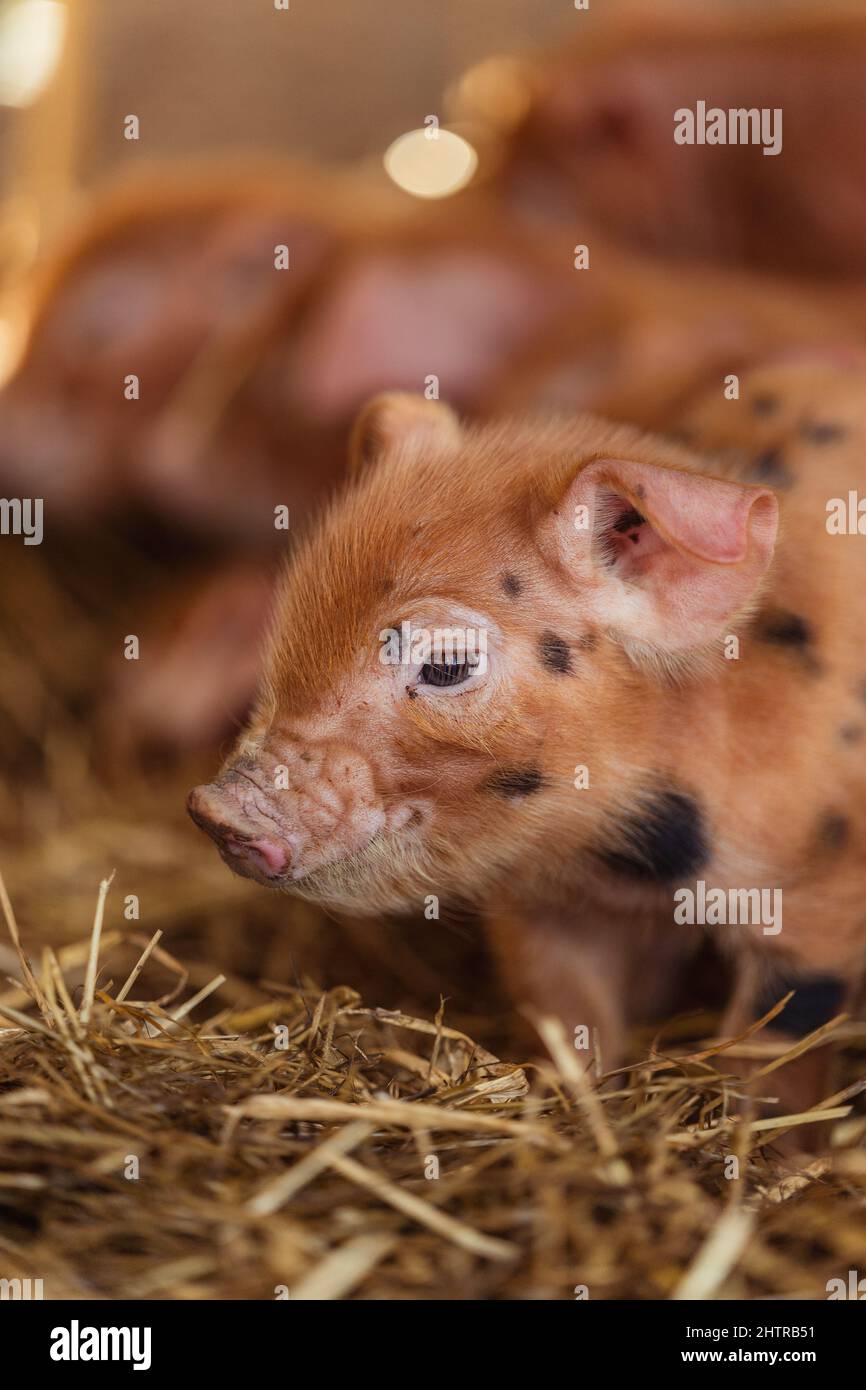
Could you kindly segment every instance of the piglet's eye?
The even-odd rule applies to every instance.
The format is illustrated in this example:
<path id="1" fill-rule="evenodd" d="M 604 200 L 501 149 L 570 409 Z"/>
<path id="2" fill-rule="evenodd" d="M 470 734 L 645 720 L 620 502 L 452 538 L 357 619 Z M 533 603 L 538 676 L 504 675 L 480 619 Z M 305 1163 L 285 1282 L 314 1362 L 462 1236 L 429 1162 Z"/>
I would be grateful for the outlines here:
<path id="1" fill-rule="evenodd" d="M 475 669 L 475 663 L 466 660 L 461 662 L 428 663 L 421 666 L 419 677 L 420 683 L 437 687 L 446 687 L 458 685 L 466 681 Z"/>

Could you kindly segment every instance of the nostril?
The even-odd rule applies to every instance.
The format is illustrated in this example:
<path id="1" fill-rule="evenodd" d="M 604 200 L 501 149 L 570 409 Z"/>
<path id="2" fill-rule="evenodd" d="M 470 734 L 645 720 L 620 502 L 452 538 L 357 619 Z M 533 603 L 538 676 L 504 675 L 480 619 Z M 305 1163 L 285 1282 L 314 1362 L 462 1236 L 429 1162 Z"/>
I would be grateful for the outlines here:
<path id="1" fill-rule="evenodd" d="M 194 787 L 188 794 L 186 801 L 186 807 L 188 812 L 193 819 L 197 820 L 202 817 L 203 805 L 203 794 L 205 789 L 201 787 Z"/>
<path id="2" fill-rule="evenodd" d="M 188 814 L 198 828 L 212 838 L 220 849 L 228 848 L 230 843 L 239 844 L 239 829 L 228 822 L 224 810 L 213 805 L 209 787 L 198 787 L 189 793 L 186 803 Z"/>
<path id="3" fill-rule="evenodd" d="M 210 810 L 207 803 L 206 788 L 196 787 L 189 793 L 186 804 L 187 812 L 196 825 L 215 839 L 221 839 L 228 831 L 228 827 L 219 824 Z"/>

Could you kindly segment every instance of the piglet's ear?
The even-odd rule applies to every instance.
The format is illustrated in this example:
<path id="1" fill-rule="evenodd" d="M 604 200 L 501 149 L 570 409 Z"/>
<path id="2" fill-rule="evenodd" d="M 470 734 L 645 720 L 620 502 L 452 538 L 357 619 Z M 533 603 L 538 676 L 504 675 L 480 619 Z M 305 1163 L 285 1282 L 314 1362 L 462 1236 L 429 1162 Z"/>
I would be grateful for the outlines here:
<path id="1" fill-rule="evenodd" d="M 595 619 L 631 645 L 675 655 L 712 642 L 750 602 L 771 560 L 777 527 L 777 503 L 772 491 L 642 462 L 601 459 L 589 463 L 577 474 L 544 529 L 544 545 L 573 576 Z"/>
<path id="2" fill-rule="evenodd" d="M 411 450 L 428 444 L 446 446 L 457 441 L 460 436 L 460 427 L 456 416 L 446 404 L 416 394 L 397 392 L 387 392 L 374 397 L 359 413 L 352 430 L 349 446 L 349 473 L 354 476 L 374 460 L 399 448 Z"/>

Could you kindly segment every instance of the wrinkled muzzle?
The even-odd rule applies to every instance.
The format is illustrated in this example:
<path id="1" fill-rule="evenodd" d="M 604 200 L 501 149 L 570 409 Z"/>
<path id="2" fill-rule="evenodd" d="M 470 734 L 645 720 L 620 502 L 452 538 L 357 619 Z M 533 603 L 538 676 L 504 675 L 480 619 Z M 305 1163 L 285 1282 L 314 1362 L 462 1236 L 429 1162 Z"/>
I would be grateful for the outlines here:
<path id="1" fill-rule="evenodd" d="M 290 874 L 293 860 L 293 847 L 290 839 L 279 832 L 276 826 L 254 818 L 246 812 L 232 786 L 218 782 L 193 788 L 187 799 L 187 809 L 194 822 L 214 840 L 225 862 L 238 873 L 275 886 Z"/>
<path id="2" fill-rule="evenodd" d="M 270 886 L 287 886 L 366 847 L 381 832 L 396 828 L 404 817 L 386 813 L 367 761 L 342 748 L 293 747 L 255 759 L 242 758 L 212 783 L 192 789 L 186 804 L 192 820 L 214 840 L 225 862 L 238 873 Z"/>

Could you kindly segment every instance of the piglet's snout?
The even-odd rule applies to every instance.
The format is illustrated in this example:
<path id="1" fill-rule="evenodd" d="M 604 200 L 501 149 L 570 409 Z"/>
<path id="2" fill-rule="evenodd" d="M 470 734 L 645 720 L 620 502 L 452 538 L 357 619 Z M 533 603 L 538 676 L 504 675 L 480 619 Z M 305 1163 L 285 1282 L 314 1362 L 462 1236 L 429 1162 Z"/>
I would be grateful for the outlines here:
<path id="1" fill-rule="evenodd" d="M 193 820 L 214 839 L 230 868 L 269 884 L 293 882 L 366 848 L 377 835 L 400 829 L 411 818 L 412 808 L 404 798 L 391 797 L 385 805 L 369 762 L 354 751 L 338 745 L 307 745 L 284 740 L 276 751 L 266 747 L 255 760 L 242 757 L 213 783 L 193 789 L 186 804 Z"/>
<path id="2" fill-rule="evenodd" d="M 274 829 L 257 824 L 244 814 L 244 809 L 230 788 L 216 783 L 193 788 L 187 799 L 187 809 L 194 822 L 214 840 L 224 858 L 238 873 L 267 882 L 277 882 L 289 876 L 292 864 L 292 848 L 288 840 Z"/>

